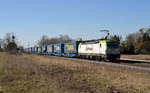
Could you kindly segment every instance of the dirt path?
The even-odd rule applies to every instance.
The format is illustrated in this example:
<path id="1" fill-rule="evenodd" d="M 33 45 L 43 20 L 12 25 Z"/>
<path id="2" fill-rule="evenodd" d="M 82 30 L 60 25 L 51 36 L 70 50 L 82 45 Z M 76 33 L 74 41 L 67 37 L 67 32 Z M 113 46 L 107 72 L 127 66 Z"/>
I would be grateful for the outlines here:
<path id="1" fill-rule="evenodd" d="M 2 93 L 56 93 L 112 93 L 116 91 L 120 92 L 121 93 L 149 93 L 150 91 L 150 76 L 148 72 L 142 73 L 144 72 L 140 72 L 124 70 L 120 68 L 106 67 L 101 65 L 85 63 L 78 62 L 74 61 L 69 61 L 64 59 L 58 59 L 53 57 L 49 57 L 33 55 L 10 55 L 6 53 L 0 53 L 0 64 L 4 64 L 0 68 L 0 86 L 2 86 Z"/>

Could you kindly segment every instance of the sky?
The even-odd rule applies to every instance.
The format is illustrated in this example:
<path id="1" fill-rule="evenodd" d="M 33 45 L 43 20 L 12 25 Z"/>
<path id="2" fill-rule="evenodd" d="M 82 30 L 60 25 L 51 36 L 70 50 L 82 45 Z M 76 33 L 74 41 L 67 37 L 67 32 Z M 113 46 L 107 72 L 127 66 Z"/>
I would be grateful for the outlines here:
<path id="1" fill-rule="evenodd" d="M 102 33 L 98 30 L 102 30 L 105 29 L 109 30 L 111 34 L 115 34 L 120 35 L 124 37 L 129 34 L 132 33 L 136 32 L 141 28 L 146 27 L 150 27 L 150 0 L 0 0 L 0 38 L 3 38 L 7 32 L 14 32 L 17 37 L 19 44 L 20 44 L 26 47 L 29 46 L 34 46 L 41 37 L 42 35 L 46 35 L 49 37 L 56 37 L 60 35 L 61 34 L 66 34 L 75 39 L 79 38 L 88 39 L 96 39 L 102 37 L 106 35 L 106 33 Z"/>

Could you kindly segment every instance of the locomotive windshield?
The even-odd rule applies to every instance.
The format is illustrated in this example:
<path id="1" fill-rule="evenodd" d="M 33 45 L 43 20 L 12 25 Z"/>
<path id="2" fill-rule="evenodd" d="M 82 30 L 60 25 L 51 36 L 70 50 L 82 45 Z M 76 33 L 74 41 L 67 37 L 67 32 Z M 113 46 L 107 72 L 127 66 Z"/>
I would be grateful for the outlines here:
<path id="1" fill-rule="evenodd" d="M 115 42 L 107 42 L 107 47 L 110 48 L 119 48 L 119 43 Z"/>

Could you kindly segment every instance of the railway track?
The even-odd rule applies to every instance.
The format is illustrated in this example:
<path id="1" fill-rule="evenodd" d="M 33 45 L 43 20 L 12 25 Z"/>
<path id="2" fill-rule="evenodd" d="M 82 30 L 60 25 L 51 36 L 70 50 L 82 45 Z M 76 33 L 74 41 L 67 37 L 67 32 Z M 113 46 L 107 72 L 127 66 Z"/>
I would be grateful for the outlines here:
<path id="1" fill-rule="evenodd" d="M 61 57 L 52 56 L 50 57 L 55 57 L 56 58 L 68 60 L 73 61 L 86 62 L 86 63 L 97 64 L 108 66 L 115 67 L 117 67 L 129 70 L 134 70 L 145 71 L 150 72 L 150 63 L 144 63 L 146 62 L 143 63 L 139 61 L 133 61 L 129 60 L 131 61 L 125 60 L 120 60 L 116 62 L 109 62 L 99 61 L 84 59 L 75 58 L 71 58 Z"/>

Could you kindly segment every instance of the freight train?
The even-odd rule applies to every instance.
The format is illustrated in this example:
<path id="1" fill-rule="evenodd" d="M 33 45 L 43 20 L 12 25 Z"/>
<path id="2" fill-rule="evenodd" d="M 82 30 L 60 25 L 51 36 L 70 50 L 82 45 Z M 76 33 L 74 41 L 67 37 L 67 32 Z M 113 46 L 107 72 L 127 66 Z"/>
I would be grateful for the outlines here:
<path id="1" fill-rule="evenodd" d="M 101 60 L 107 60 L 111 61 L 115 60 L 120 59 L 120 43 L 118 41 L 110 40 L 101 39 L 97 40 L 91 40 L 83 41 L 79 41 L 68 43 L 63 43 L 47 45 L 43 46 L 37 47 L 26 48 L 24 51 L 24 52 L 33 54 L 50 55 L 57 56 L 70 57 L 74 57 L 90 59 Z"/>

